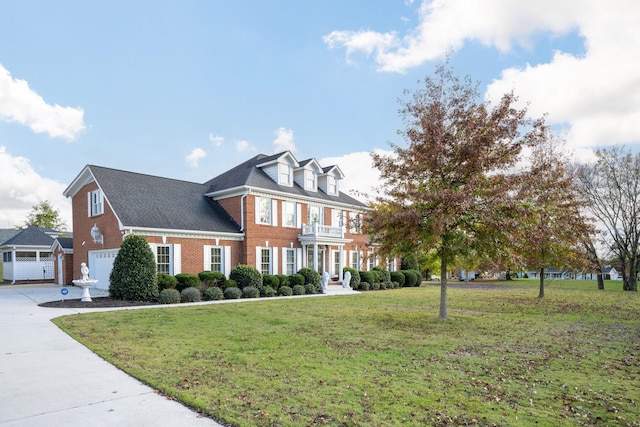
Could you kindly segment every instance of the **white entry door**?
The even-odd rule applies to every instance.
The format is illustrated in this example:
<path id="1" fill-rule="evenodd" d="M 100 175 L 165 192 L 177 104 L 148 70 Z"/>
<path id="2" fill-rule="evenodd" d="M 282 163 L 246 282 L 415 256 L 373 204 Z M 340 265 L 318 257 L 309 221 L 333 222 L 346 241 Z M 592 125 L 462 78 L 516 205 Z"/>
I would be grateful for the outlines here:
<path id="1" fill-rule="evenodd" d="M 89 277 L 98 281 L 95 286 L 97 288 L 107 290 L 109 289 L 109 277 L 112 270 L 114 260 L 119 250 L 100 250 L 98 251 L 89 251 L 88 255 L 89 263 L 88 265 L 89 269 Z"/>

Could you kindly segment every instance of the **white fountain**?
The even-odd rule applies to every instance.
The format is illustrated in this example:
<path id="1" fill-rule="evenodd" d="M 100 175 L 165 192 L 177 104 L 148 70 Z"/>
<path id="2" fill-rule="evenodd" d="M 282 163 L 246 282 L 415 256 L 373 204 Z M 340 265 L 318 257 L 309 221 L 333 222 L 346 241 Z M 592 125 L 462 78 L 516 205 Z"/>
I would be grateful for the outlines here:
<path id="1" fill-rule="evenodd" d="M 91 302 L 92 300 L 90 295 L 89 288 L 97 283 L 97 280 L 89 278 L 89 269 L 84 261 L 81 266 L 82 279 L 77 279 L 72 281 L 75 285 L 83 288 L 83 292 L 81 300 L 83 302 Z"/>

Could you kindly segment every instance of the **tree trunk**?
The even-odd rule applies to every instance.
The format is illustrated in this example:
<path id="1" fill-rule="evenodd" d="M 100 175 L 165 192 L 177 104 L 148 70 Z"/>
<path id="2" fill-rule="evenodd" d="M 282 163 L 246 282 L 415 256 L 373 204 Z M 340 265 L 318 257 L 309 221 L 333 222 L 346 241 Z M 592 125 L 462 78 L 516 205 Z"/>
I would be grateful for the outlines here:
<path id="1" fill-rule="evenodd" d="M 539 288 L 539 293 L 538 298 L 544 298 L 544 271 L 545 271 L 544 267 L 541 267 L 540 269 Z"/>
<path id="2" fill-rule="evenodd" d="M 440 302 L 440 306 L 439 317 L 442 319 L 447 319 L 447 257 L 444 253 L 441 258 L 441 285 Z"/>
<path id="3" fill-rule="evenodd" d="M 598 289 L 600 290 L 604 290 L 604 278 L 601 270 L 597 274 L 597 281 Z"/>

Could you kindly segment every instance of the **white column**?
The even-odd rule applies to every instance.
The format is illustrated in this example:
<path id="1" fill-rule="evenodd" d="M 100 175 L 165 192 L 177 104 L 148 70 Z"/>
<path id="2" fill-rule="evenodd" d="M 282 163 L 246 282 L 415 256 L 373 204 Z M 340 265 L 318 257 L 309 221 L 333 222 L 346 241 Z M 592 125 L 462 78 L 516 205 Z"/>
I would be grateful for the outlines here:
<path id="1" fill-rule="evenodd" d="M 339 276 L 338 280 L 341 282 L 343 281 L 343 277 L 344 259 L 344 248 L 343 244 L 338 246 L 339 254 Z"/>

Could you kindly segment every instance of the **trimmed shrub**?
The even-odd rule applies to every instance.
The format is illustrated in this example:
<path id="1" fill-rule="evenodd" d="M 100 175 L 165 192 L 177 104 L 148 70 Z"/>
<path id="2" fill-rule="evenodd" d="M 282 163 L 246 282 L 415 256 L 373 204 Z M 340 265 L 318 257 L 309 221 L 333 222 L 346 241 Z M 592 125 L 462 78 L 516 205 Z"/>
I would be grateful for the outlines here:
<path id="1" fill-rule="evenodd" d="M 380 282 L 379 285 L 379 289 L 382 290 L 386 289 L 388 288 L 388 284 L 384 282 Z"/>
<path id="2" fill-rule="evenodd" d="M 265 286 L 261 292 L 261 296 L 266 297 L 272 297 L 276 295 L 276 290 L 270 286 Z"/>
<path id="3" fill-rule="evenodd" d="M 358 270 L 354 268 L 347 266 L 346 265 L 343 269 L 343 273 L 346 273 L 348 270 L 351 274 L 351 279 L 349 284 L 351 288 L 355 290 L 359 289 L 361 280 L 360 277 Z"/>
<path id="4" fill-rule="evenodd" d="M 289 296 L 293 295 L 293 291 L 291 287 L 287 286 L 281 286 L 278 290 L 278 295 L 283 296 Z M 298 286 L 303 286 L 301 285 L 295 285 Z"/>
<path id="5" fill-rule="evenodd" d="M 254 267 L 246 265 L 239 264 L 230 271 L 229 278 L 234 280 L 239 288 L 243 288 L 247 286 L 252 286 L 258 289 L 263 286 L 262 277 L 260 272 Z"/>
<path id="6" fill-rule="evenodd" d="M 414 275 L 416 279 L 416 283 L 415 285 L 416 287 L 420 287 L 422 284 L 422 274 L 420 271 L 416 270 L 410 270 Z"/>
<path id="7" fill-rule="evenodd" d="M 292 289 L 293 296 L 294 295 L 305 295 L 306 291 L 305 286 L 299 285 L 295 285 Z M 311 285 L 313 286 L 312 283 Z"/>
<path id="8" fill-rule="evenodd" d="M 405 274 L 399 271 L 395 271 L 390 273 L 391 281 L 396 283 L 399 285 L 393 287 L 396 288 L 404 286 L 405 280 Z"/>
<path id="9" fill-rule="evenodd" d="M 298 270 L 297 274 L 304 276 L 304 284 L 310 283 L 314 285 L 318 285 L 321 286 L 322 278 L 321 274 L 312 268 L 305 267 Z"/>
<path id="10" fill-rule="evenodd" d="M 381 284 L 379 283 L 372 283 L 370 289 L 373 290 L 379 290 L 381 286 Z"/>
<path id="11" fill-rule="evenodd" d="M 361 280 L 361 282 L 366 282 L 370 284 L 376 282 L 376 277 L 372 271 L 359 271 L 359 275 Z"/>
<path id="12" fill-rule="evenodd" d="M 401 272 L 405 277 L 405 279 L 404 286 L 409 287 L 414 287 L 416 284 L 416 277 L 412 270 L 402 270 Z"/>
<path id="13" fill-rule="evenodd" d="M 388 285 L 391 281 L 390 274 L 389 270 L 382 266 L 377 266 L 373 268 L 374 272 L 378 275 L 380 283 L 384 283 Z"/>
<path id="14" fill-rule="evenodd" d="M 185 289 L 191 287 L 200 287 L 200 280 L 198 276 L 193 274 L 185 273 L 181 273 L 176 275 L 177 282 L 176 289 L 181 292 Z"/>
<path id="15" fill-rule="evenodd" d="M 200 280 L 205 286 L 207 288 L 212 286 L 216 286 L 220 287 L 221 283 L 227 279 L 223 273 L 210 271 L 203 271 L 197 274 Z"/>
<path id="16" fill-rule="evenodd" d="M 181 302 L 181 294 L 175 289 L 171 288 L 167 288 L 160 291 L 159 296 L 159 302 L 162 304 L 176 304 Z"/>
<path id="17" fill-rule="evenodd" d="M 316 286 L 312 284 L 305 284 L 304 286 L 306 295 L 307 294 L 315 294 L 319 291 L 316 290 Z"/>
<path id="18" fill-rule="evenodd" d="M 299 274 L 295 274 L 288 277 L 289 279 L 289 285 L 284 285 L 290 287 L 298 285 L 304 285 L 305 283 L 305 278 L 303 275 Z"/>
<path id="19" fill-rule="evenodd" d="M 280 279 L 277 277 L 273 275 L 263 275 L 262 278 L 263 287 L 264 287 L 268 286 L 274 288 L 272 289 L 277 289 L 280 285 Z"/>
<path id="20" fill-rule="evenodd" d="M 204 299 L 207 300 L 211 301 L 216 300 L 220 300 L 224 299 L 224 293 L 222 289 L 218 287 L 213 286 L 208 288 L 207 288 L 204 293 Z"/>
<path id="21" fill-rule="evenodd" d="M 225 289 L 223 294 L 225 299 L 237 299 L 241 298 L 242 294 L 242 292 L 239 288 L 235 287 L 229 287 Z"/>
<path id="22" fill-rule="evenodd" d="M 238 285 L 235 280 L 231 279 L 226 279 L 220 286 L 220 288 L 224 290 L 231 287 L 238 287 Z"/>
<path id="23" fill-rule="evenodd" d="M 111 297 L 128 301 L 156 301 L 159 294 L 155 257 L 146 240 L 141 236 L 130 234 L 125 237 L 118 253 L 113 263 L 113 267 L 109 279 L 109 293 Z"/>
<path id="24" fill-rule="evenodd" d="M 393 289 L 397 289 L 401 287 L 399 283 L 397 281 L 393 281 L 392 284 Z"/>
<path id="25" fill-rule="evenodd" d="M 170 275 L 166 273 L 159 273 L 157 276 L 157 281 L 159 290 L 161 291 L 165 289 L 175 289 L 175 288 L 177 284 L 177 279 L 173 276 Z"/>
<path id="26" fill-rule="evenodd" d="M 242 298 L 258 298 L 260 295 L 260 291 L 256 288 L 252 286 L 247 286 L 242 289 Z"/>
<path id="27" fill-rule="evenodd" d="M 195 287 L 187 287 L 180 292 L 182 302 L 196 302 L 201 301 L 201 293 L 199 289 Z"/>
<path id="28" fill-rule="evenodd" d="M 281 286 L 289 286 L 290 282 L 289 281 L 289 276 L 282 274 L 276 275 L 276 276 L 279 280 L 279 282 L 278 287 L 274 287 L 275 290 Z"/>
<path id="29" fill-rule="evenodd" d="M 370 290 L 370 283 L 366 282 L 361 282 L 359 289 L 360 290 L 366 291 Z"/>

